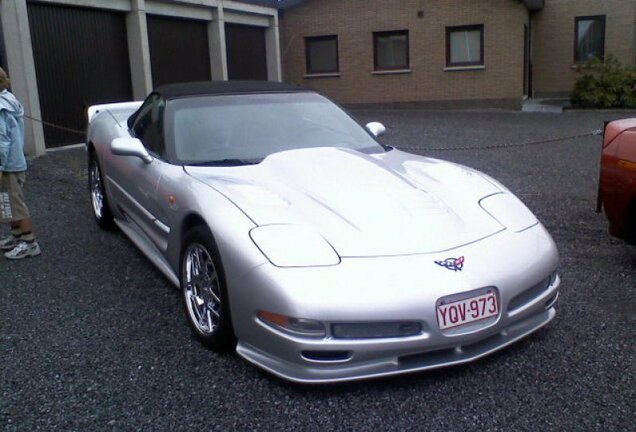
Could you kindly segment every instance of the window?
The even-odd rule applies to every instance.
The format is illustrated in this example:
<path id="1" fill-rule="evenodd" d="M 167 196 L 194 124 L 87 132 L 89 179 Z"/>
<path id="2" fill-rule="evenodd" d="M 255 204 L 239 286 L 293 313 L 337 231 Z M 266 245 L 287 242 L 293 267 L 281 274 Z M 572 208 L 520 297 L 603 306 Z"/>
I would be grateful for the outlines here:
<path id="1" fill-rule="evenodd" d="M 237 160 L 257 164 L 270 154 L 293 149 L 327 147 L 341 147 L 368 153 L 376 153 L 385 151 L 364 129 L 345 112 L 327 99 L 314 93 L 297 92 L 236 95 L 219 95 L 173 99 L 167 107 L 166 136 L 173 145 L 176 162 L 186 164 L 233 164 Z"/>
<path id="2" fill-rule="evenodd" d="M 475 66 L 484 66 L 484 25 L 472 25 L 470 26 L 446 27 L 446 63 L 447 67 Z"/>
<path id="3" fill-rule="evenodd" d="M 591 58 L 596 57 L 603 61 L 604 57 L 605 32 L 605 16 L 575 17 L 575 51 L 574 55 L 575 63 L 580 63 L 585 62 Z"/>
<path id="4" fill-rule="evenodd" d="M 374 52 L 374 71 L 405 70 L 409 69 L 409 45 L 408 30 L 401 31 L 373 32 Z"/>
<path id="5" fill-rule="evenodd" d="M 146 100 L 137 112 L 127 120 L 129 127 L 137 138 L 142 142 L 149 152 L 159 157 L 164 156 L 165 148 L 163 132 L 163 114 L 165 106 L 165 100 L 153 92 Z"/>
<path id="6" fill-rule="evenodd" d="M 338 40 L 336 35 L 329 35 L 331 36 L 305 37 L 306 59 L 306 66 L 307 74 L 335 74 L 339 72 L 338 45 Z"/>

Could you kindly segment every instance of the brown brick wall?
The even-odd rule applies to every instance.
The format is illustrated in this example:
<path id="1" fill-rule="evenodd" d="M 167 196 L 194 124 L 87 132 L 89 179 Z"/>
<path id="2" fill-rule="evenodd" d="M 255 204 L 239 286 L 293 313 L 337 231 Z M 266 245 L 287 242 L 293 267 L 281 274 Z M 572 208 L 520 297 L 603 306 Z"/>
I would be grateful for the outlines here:
<path id="1" fill-rule="evenodd" d="M 537 96 L 566 95 L 573 89 L 576 74 L 572 67 L 574 62 L 575 16 L 606 15 L 605 55 L 612 54 L 625 64 L 634 65 L 634 32 L 636 17 L 636 0 L 546 0 L 544 9 L 533 16 L 533 87 Z"/>
<path id="2" fill-rule="evenodd" d="M 524 24 L 528 24 L 528 12 L 519 0 L 311 0 L 286 11 L 281 22 L 281 44 L 284 79 L 319 91 L 342 103 L 373 103 L 465 100 L 521 100 L 523 93 L 523 54 Z M 484 52 L 485 68 L 481 70 L 459 71 L 443 71 L 446 65 L 445 26 L 469 25 L 484 24 Z M 397 75 L 373 75 L 373 32 L 409 29 L 411 72 Z M 306 78 L 304 36 L 338 34 L 340 76 L 327 78 Z M 423 11 L 423 17 L 418 18 L 418 11 Z"/>

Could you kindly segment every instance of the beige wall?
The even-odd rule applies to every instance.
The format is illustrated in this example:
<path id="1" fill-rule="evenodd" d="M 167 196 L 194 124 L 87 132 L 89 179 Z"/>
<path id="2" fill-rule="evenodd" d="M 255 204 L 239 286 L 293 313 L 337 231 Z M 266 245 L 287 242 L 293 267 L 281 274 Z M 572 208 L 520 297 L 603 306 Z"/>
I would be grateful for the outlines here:
<path id="1" fill-rule="evenodd" d="M 281 22 L 281 44 L 284 79 L 319 91 L 342 103 L 408 102 L 462 100 L 506 100 L 520 102 L 523 95 L 523 54 L 524 24 L 528 24 L 528 12 L 520 0 L 311 0 L 286 11 Z M 445 26 L 484 24 L 484 70 L 446 71 Z M 373 43 L 372 32 L 409 29 L 411 73 L 391 75 L 373 75 Z M 340 77 L 306 78 L 304 37 L 338 34 Z M 423 17 L 418 18 L 418 11 L 423 11 Z"/>
<path id="2" fill-rule="evenodd" d="M 546 0 L 544 9 L 536 13 L 533 18 L 533 85 L 536 96 L 566 95 L 573 89 L 576 76 L 573 66 L 574 60 L 575 16 L 606 15 L 605 55 L 612 54 L 625 64 L 634 65 L 634 32 L 636 17 L 636 0 Z"/>

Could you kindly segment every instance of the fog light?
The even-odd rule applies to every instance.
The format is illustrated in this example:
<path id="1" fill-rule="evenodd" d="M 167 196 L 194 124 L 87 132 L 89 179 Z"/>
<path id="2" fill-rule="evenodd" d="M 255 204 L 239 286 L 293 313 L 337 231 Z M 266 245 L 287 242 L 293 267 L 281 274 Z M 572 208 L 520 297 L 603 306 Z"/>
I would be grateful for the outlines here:
<path id="1" fill-rule="evenodd" d="M 285 332 L 296 336 L 317 338 L 320 337 L 324 337 L 326 333 L 324 325 L 319 321 L 301 318 L 294 318 L 266 311 L 260 311 L 256 314 L 260 320 L 269 325 Z"/>

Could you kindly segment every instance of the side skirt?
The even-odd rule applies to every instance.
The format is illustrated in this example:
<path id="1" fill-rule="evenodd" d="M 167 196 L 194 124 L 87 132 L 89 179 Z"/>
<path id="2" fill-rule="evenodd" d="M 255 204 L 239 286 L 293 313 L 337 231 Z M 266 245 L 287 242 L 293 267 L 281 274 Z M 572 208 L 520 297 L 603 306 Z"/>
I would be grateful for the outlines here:
<path id="1" fill-rule="evenodd" d="M 180 287 L 179 279 L 163 256 L 138 228 L 133 223 L 119 219 L 115 219 L 115 222 L 121 230 L 140 250 L 168 279 L 176 288 Z"/>

